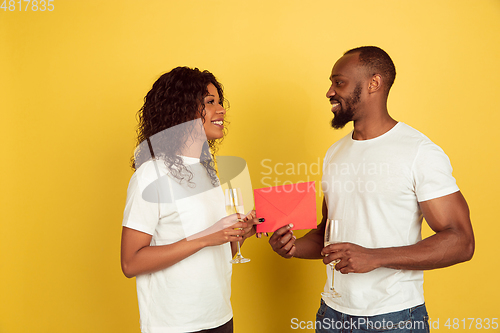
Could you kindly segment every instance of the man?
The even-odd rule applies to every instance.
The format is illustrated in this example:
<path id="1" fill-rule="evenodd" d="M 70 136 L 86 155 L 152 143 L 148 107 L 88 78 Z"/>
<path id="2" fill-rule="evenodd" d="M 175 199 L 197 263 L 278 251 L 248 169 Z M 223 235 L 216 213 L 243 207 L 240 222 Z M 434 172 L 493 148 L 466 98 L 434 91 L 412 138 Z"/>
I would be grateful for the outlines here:
<path id="1" fill-rule="evenodd" d="M 474 251 L 474 238 L 467 204 L 456 184 L 449 160 L 441 149 L 418 131 L 391 118 L 387 109 L 387 98 L 396 74 L 394 64 L 386 52 L 377 47 L 368 46 L 349 50 L 335 63 L 330 78 L 332 84 L 327 93 L 334 115 L 331 126 L 338 129 L 353 121 L 355 130 L 329 148 L 324 160 L 322 184 L 324 195 L 322 220 L 317 229 L 296 240 L 289 226 L 278 229 L 269 240 L 274 251 L 286 258 L 322 259 L 325 264 L 339 260 L 335 267 L 335 290 L 342 296 L 335 298 L 323 297 L 316 321 L 316 332 L 339 332 L 343 329 L 362 332 L 371 329 L 394 329 L 398 331 L 427 332 L 428 328 L 423 292 L 423 270 L 441 268 L 471 259 Z M 341 242 L 323 247 L 326 218 L 341 220 Z M 421 235 L 422 216 L 435 234 L 422 240 Z M 326 281 L 325 291 L 331 282 Z"/>

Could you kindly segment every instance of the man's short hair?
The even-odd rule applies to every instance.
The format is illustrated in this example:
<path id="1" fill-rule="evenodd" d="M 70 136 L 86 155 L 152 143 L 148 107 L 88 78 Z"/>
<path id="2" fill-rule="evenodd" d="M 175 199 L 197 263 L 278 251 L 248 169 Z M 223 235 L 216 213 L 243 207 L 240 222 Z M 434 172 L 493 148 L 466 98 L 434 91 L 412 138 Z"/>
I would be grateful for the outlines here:
<path id="1" fill-rule="evenodd" d="M 360 64 L 366 68 L 370 75 L 380 74 L 385 82 L 387 93 L 393 85 L 395 79 L 396 73 L 395 65 L 389 55 L 385 51 L 378 47 L 374 46 L 363 46 L 361 47 L 354 48 L 345 52 L 344 55 L 356 53 L 359 53 L 359 60 Z"/>

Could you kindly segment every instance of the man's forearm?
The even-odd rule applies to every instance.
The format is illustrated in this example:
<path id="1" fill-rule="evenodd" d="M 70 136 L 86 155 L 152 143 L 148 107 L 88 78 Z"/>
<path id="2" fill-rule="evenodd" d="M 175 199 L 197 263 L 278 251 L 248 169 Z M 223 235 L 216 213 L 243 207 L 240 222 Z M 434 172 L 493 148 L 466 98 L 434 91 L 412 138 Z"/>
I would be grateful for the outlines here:
<path id="1" fill-rule="evenodd" d="M 427 270 L 446 267 L 462 262 L 467 261 L 471 259 L 474 251 L 474 240 L 468 238 L 452 229 L 448 229 L 440 232 L 421 241 L 416 244 L 409 246 L 389 248 L 376 249 L 374 253 L 379 266 L 396 269 L 421 270 Z"/>
<path id="2" fill-rule="evenodd" d="M 315 232 L 310 232 L 303 237 L 298 239 L 295 241 L 296 251 L 293 257 L 304 259 L 322 259 L 321 251 L 323 248 L 323 235 Z"/>

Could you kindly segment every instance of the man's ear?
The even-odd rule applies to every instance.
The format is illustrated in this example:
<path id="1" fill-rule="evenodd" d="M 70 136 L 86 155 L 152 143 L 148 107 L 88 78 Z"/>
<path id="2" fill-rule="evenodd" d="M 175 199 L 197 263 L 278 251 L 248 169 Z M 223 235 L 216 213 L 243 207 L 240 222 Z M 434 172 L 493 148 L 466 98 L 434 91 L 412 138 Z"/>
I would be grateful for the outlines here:
<path id="1" fill-rule="evenodd" d="M 382 78 L 380 74 L 374 74 L 371 79 L 369 83 L 368 89 L 368 93 L 373 93 L 378 91 L 381 90 L 382 86 Z"/>

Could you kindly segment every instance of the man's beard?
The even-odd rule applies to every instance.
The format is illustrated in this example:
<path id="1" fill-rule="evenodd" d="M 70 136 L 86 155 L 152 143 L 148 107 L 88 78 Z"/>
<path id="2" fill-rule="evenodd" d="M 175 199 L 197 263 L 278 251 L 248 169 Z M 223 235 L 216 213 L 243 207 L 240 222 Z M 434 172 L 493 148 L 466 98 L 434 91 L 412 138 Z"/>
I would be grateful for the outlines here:
<path id="1" fill-rule="evenodd" d="M 357 83 L 355 88 L 352 94 L 345 100 L 346 108 L 343 108 L 342 104 L 340 104 L 341 109 L 335 114 L 331 122 L 331 126 L 335 129 L 341 129 L 348 123 L 353 120 L 354 115 L 356 110 L 356 104 L 359 102 L 362 89 L 361 83 Z"/>

